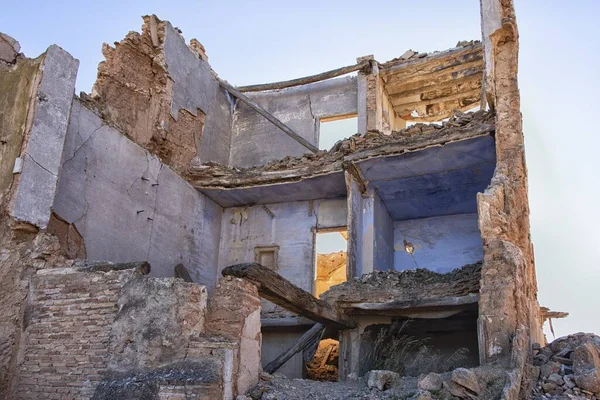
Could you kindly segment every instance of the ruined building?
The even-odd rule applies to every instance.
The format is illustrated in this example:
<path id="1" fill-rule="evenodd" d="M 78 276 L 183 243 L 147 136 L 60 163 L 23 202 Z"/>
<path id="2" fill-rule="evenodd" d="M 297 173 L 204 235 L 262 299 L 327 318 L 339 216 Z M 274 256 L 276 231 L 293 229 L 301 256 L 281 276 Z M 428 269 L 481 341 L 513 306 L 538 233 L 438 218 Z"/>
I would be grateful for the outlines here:
<path id="1" fill-rule="evenodd" d="M 528 216 L 527 181 L 517 79 L 518 34 L 512 1 L 481 0 L 482 40 L 459 42 L 455 48 L 427 54 L 409 51 L 386 63 L 360 56 L 355 65 L 288 82 L 242 87 L 233 86 L 211 69 L 205 49 L 196 39 L 187 44 L 181 33 L 168 22 L 147 15 L 140 33 L 132 32 L 113 46 L 105 45 L 92 94 L 73 95 L 79 61 L 54 44 L 38 58 L 25 58 L 14 38 L 0 36 L 0 224 L 0 397 L 8 399 L 231 399 L 250 392 L 267 372 L 279 371 L 293 379 L 320 375 L 346 383 L 373 370 L 392 369 L 396 350 L 407 359 L 421 355 L 423 346 L 450 367 L 442 370 L 400 362 L 395 371 L 403 375 L 496 368 L 496 378 L 480 392 L 457 378 L 446 385 L 457 398 L 484 398 L 485 388 L 495 388 L 499 397 L 513 399 L 526 396 L 526 377 L 533 344 L 544 345 Z M 322 129 L 328 122 L 356 117 L 356 129 L 329 149 L 319 150 Z M 315 243 L 327 232 L 348 244 L 334 254 L 317 254 Z M 381 346 L 409 336 L 422 346 Z"/>

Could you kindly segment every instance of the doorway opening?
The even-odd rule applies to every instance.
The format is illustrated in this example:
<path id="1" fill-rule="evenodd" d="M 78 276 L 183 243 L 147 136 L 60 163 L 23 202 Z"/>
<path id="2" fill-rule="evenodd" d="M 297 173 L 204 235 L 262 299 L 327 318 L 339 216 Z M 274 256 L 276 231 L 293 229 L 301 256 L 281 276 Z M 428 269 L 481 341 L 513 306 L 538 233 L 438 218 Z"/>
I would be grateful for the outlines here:
<path id="1" fill-rule="evenodd" d="M 316 233 L 316 246 L 315 268 L 313 290 L 314 296 L 318 298 L 332 286 L 345 282 L 347 279 L 346 273 L 347 267 L 347 231 L 346 227 L 322 230 Z"/>

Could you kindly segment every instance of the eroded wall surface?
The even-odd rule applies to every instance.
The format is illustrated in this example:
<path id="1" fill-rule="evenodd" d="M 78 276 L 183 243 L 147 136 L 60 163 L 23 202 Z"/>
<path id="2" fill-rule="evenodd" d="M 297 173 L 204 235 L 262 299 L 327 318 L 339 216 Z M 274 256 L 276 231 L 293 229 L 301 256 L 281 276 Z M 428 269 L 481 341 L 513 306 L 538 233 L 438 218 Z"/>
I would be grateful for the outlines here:
<path id="1" fill-rule="evenodd" d="M 248 97 L 284 123 L 309 142 L 318 146 L 319 134 L 319 119 L 324 118 L 357 113 L 357 97 L 356 78 L 345 77 L 292 88 L 260 93 L 247 93 Z M 282 132 L 270 122 L 243 103 L 237 100 L 233 120 L 233 129 L 231 145 L 230 164 L 235 166 L 244 167 L 258 166 L 286 156 L 299 156 L 310 151 Z"/>
<path id="2" fill-rule="evenodd" d="M 481 236 L 478 226 L 478 217 L 476 213 L 471 213 L 401 221 L 394 222 L 394 269 L 398 271 L 417 268 L 425 268 L 440 273 L 445 273 L 465 265 L 481 261 L 483 257 L 483 250 Z M 412 244 L 414 248 L 413 258 L 405 249 L 404 240 Z"/>
<path id="3" fill-rule="evenodd" d="M 151 263 L 153 276 L 173 276 L 173 267 L 182 262 L 196 282 L 211 288 L 215 286 L 219 236 L 221 220 L 221 208 L 196 190 L 156 157 L 109 126 L 99 117 L 75 99 L 60 168 L 60 177 L 54 207 L 55 214 L 68 223 L 73 224 L 82 235 L 88 259 L 124 262 L 147 260 Z"/>
<path id="4" fill-rule="evenodd" d="M 154 16 L 146 16 L 141 33 L 131 31 L 126 38 L 112 47 L 105 45 L 103 51 L 106 60 L 99 65 L 98 77 L 92 96 L 104 117 L 135 142 L 159 156 L 164 163 L 179 173 L 183 172 L 195 158 L 203 162 L 212 161 L 227 163 L 230 149 L 232 101 L 219 85 L 215 74 L 210 67 L 201 45 L 188 46 L 181 35 L 167 22 L 160 21 Z"/>

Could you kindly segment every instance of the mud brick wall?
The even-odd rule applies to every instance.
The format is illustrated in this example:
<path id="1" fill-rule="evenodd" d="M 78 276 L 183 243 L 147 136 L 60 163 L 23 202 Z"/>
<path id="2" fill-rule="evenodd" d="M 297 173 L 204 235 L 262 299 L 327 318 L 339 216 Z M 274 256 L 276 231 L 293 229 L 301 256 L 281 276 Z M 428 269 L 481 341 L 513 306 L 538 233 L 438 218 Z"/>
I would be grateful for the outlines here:
<path id="1" fill-rule="evenodd" d="M 80 399 L 91 398 L 95 388 L 107 366 L 109 335 L 114 318 L 117 312 L 117 302 L 122 286 L 128 281 L 142 273 L 135 269 L 121 271 L 95 272 L 83 271 L 75 268 L 39 270 L 32 281 L 24 325 L 25 331 L 24 339 L 25 345 L 23 352 L 17 389 L 15 399 Z"/>

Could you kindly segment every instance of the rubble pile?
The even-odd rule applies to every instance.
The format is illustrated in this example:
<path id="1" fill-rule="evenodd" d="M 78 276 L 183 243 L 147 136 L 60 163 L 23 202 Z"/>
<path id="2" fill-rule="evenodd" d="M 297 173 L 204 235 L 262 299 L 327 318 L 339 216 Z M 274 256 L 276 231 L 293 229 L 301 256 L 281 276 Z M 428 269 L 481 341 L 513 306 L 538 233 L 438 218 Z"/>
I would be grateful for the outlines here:
<path id="1" fill-rule="evenodd" d="M 468 295 L 472 293 L 478 293 L 480 282 L 482 262 L 469 264 L 444 274 L 425 269 L 421 269 L 398 271 L 375 271 L 333 287 L 322 295 L 321 298 L 331 302 L 348 302 L 373 301 L 431 299 L 443 297 L 456 297 Z"/>
<path id="2" fill-rule="evenodd" d="M 440 51 L 436 51 L 429 53 L 420 52 L 409 49 L 399 57 L 393 59 L 387 62 L 383 63 L 379 63 L 380 68 L 384 68 L 390 66 L 397 66 L 397 65 L 418 59 L 425 58 L 425 57 L 442 53 L 444 53 Z M 470 40 L 468 41 L 465 40 L 457 42 L 455 49 L 463 47 L 472 46 L 481 43 L 479 40 Z M 443 52 L 448 52 L 454 49 L 450 49 Z"/>
<path id="3" fill-rule="evenodd" d="M 319 168 L 330 167 L 341 169 L 345 156 L 363 151 L 376 149 L 384 146 L 393 145 L 399 148 L 393 151 L 410 151 L 465 138 L 491 133 L 495 131 L 494 112 L 480 111 L 474 112 L 463 112 L 457 111 L 446 121 L 440 124 L 432 124 L 418 123 L 388 135 L 373 130 L 364 135 L 356 134 L 346 139 L 339 141 L 328 151 L 322 150 L 315 153 L 308 153 L 298 157 L 288 156 L 258 167 L 248 168 L 241 168 L 210 162 L 199 165 L 192 163 L 186 176 L 193 180 L 196 186 L 242 186 L 253 183 L 252 178 L 259 176 L 264 179 L 267 174 L 298 169 L 300 173 L 319 173 Z M 231 185 L 223 181 L 228 179 L 232 180 Z M 272 176 L 280 180 L 280 176 Z"/>
<path id="4" fill-rule="evenodd" d="M 557 339 L 545 347 L 541 348 L 534 357 L 533 362 L 538 380 L 534 383 L 532 399 L 600 399 L 600 337 L 594 334 L 578 333 Z"/>

